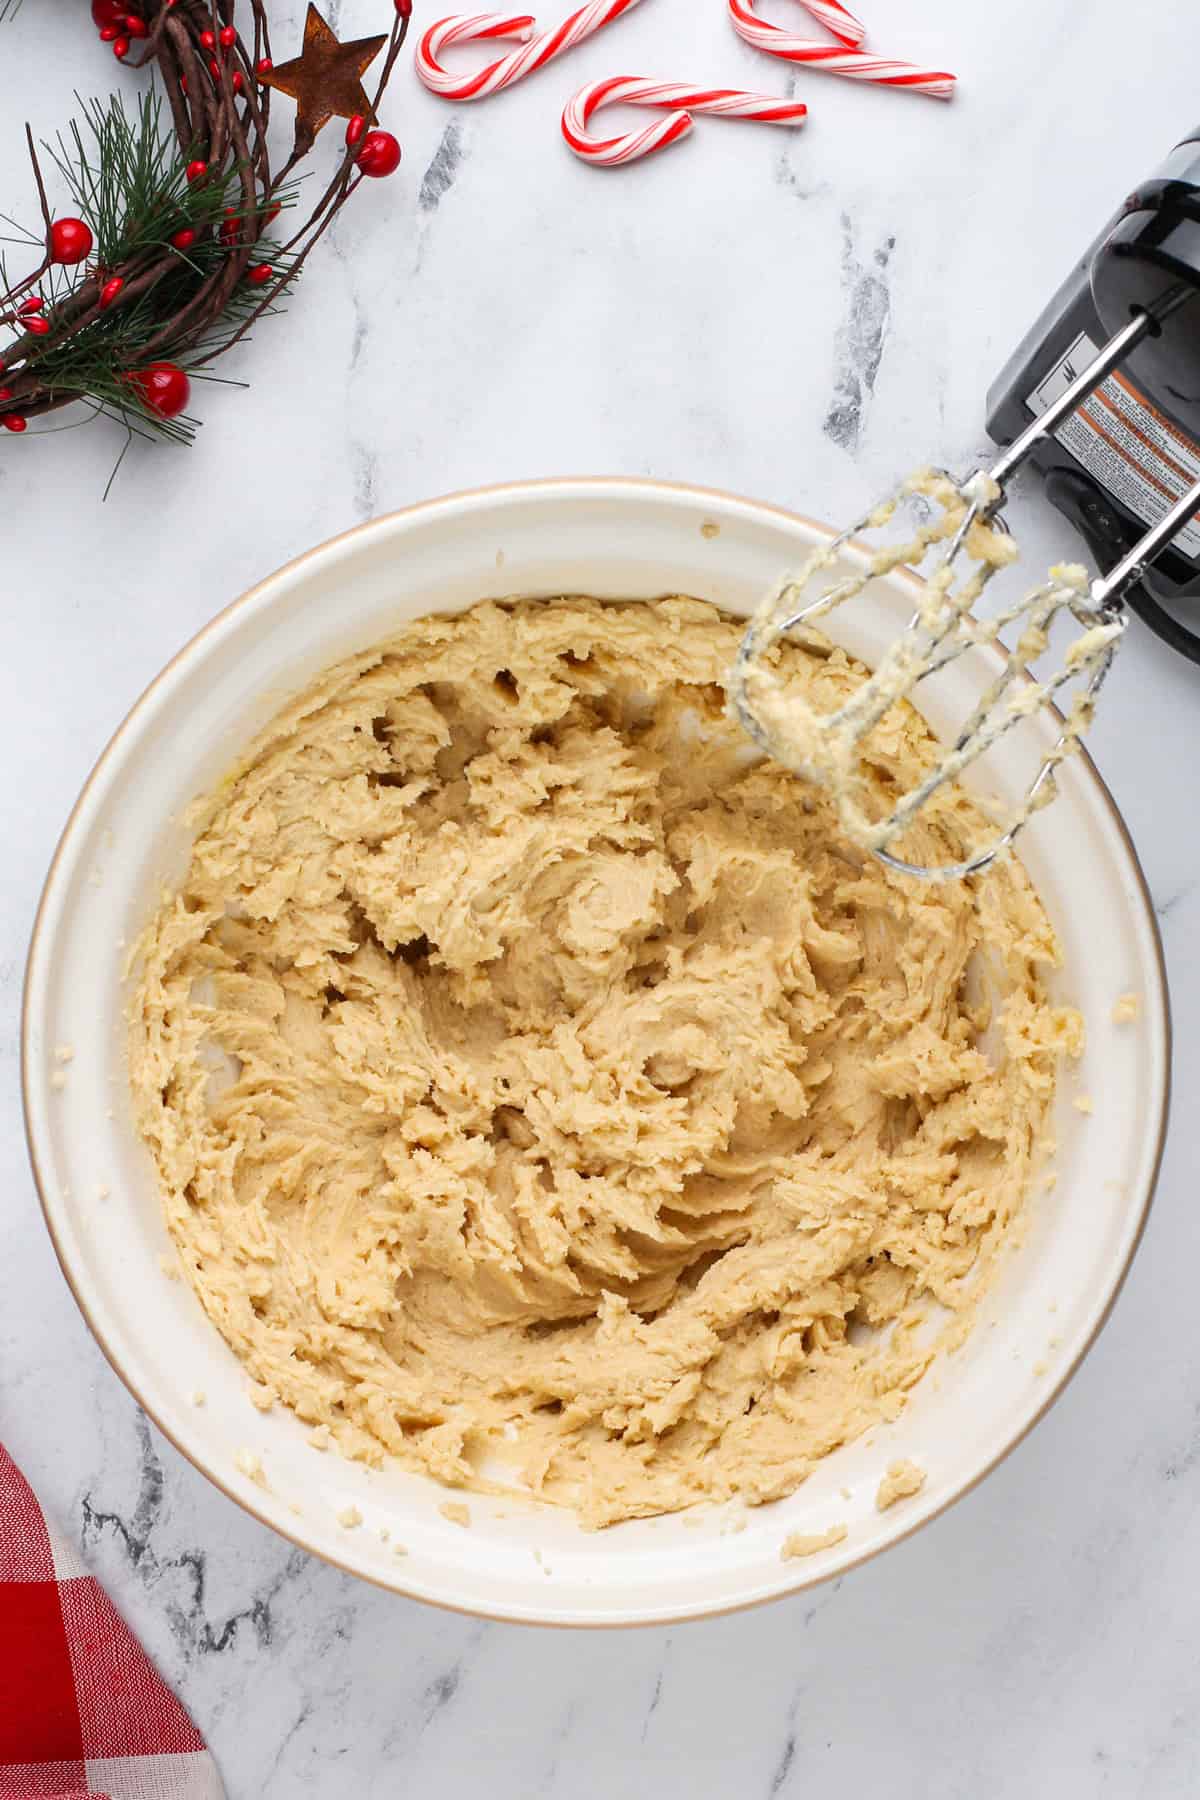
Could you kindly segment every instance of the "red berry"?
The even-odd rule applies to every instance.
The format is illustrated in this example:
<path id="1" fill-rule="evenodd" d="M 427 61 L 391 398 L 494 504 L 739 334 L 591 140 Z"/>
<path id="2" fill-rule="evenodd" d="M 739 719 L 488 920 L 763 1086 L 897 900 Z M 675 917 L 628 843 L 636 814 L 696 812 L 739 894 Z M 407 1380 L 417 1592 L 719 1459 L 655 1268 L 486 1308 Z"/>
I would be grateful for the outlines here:
<path id="1" fill-rule="evenodd" d="M 271 72 L 273 68 L 273 62 L 271 58 L 267 56 L 261 56 L 255 64 L 255 73 L 261 77 Z"/>
<path id="2" fill-rule="evenodd" d="M 12 398 L 13 391 L 10 387 L 4 386 L 0 388 L 0 402 L 5 402 Z"/>
<path id="3" fill-rule="evenodd" d="M 279 204 L 275 204 L 266 212 L 263 218 L 263 224 L 264 228 L 271 225 L 274 221 L 279 216 L 282 209 Z"/>
<path id="4" fill-rule="evenodd" d="M 395 0 L 395 9 L 398 15 L 404 19 L 411 17 L 412 9 L 412 0 Z"/>
<path id="5" fill-rule="evenodd" d="M 148 35 L 146 26 L 142 20 L 134 15 L 127 15 L 124 21 L 125 32 L 128 37 L 132 39 L 144 38 Z"/>
<path id="6" fill-rule="evenodd" d="M 208 173 L 208 164 L 202 160 L 194 160 L 188 164 L 185 172 L 187 181 L 192 184 L 205 178 Z"/>
<path id="7" fill-rule="evenodd" d="M 218 64 L 215 59 L 210 59 L 208 66 L 210 75 L 214 80 L 218 80 L 220 75 L 220 69 Z"/>
<path id="8" fill-rule="evenodd" d="M 48 335 L 51 329 L 50 323 L 40 314 L 30 316 L 25 322 L 25 330 L 32 335 L 39 336 Z"/>
<path id="9" fill-rule="evenodd" d="M 109 44 L 121 36 L 121 28 L 115 25 L 107 25 L 100 29 L 99 36 L 101 41 Z"/>
<path id="10" fill-rule="evenodd" d="M 355 114 L 350 118 L 345 131 L 345 142 L 348 147 L 353 147 L 358 144 L 364 135 L 366 127 L 366 121 L 363 115 Z"/>
<path id="11" fill-rule="evenodd" d="M 27 425 L 26 417 L 16 414 L 5 414 L 0 421 L 4 427 L 11 432 L 18 433 L 25 432 Z"/>
<path id="12" fill-rule="evenodd" d="M 226 25 L 219 31 L 219 42 L 222 48 L 227 50 L 233 47 L 236 42 L 237 35 L 236 30 L 232 25 Z"/>
<path id="13" fill-rule="evenodd" d="M 94 23 L 100 28 L 123 24 L 128 11 L 127 0 L 91 0 L 91 15 Z"/>
<path id="14" fill-rule="evenodd" d="M 270 264 L 264 263 L 250 269 L 247 274 L 247 278 L 253 285 L 263 285 L 272 279 L 274 271 Z"/>
<path id="15" fill-rule="evenodd" d="M 76 264 L 83 261 L 92 251 L 94 240 L 92 232 L 83 220 L 71 216 L 54 221 L 51 228 L 50 239 L 51 260 L 64 264 Z"/>
<path id="16" fill-rule="evenodd" d="M 27 316 L 33 314 L 41 314 L 44 310 L 45 303 L 41 295 L 33 295 L 22 302 L 17 310 L 20 316 Z"/>
<path id="17" fill-rule="evenodd" d="M 196 231 L 189 227 L 184 227 L 173 234 L 170 241 L 173 247 L 179 251 L 184 252 L 191 248 L 196 240 Z"/>
<path id="18" fill-rule="evenodd" d="M 235 95 L 239 94 L 243 91 L 244 83 L 244 79 L 240 70 L 235 70 L 232 75 L 231 82 L 232 90 Z"/>
<path id="19" fill-rule="evenodd" d="M 128 53 L 130 46 L 129 38 L 125 36 L 121 36 L 116 38 L 112 45 L 113 54 L 119 60 L 123 60 Z"/>
<path id="20" fill-rule="evenodd" d="M 188 90 L 186 77 L 181 75 L 179 78 L 179 84 L 181 92 L 185 97 L 187 94 Z"/>
<path id="21" fill-rule="evenodd" d="M 213 50 L 216 45 L 216 39 L 215 35 L 211 29 L 206 29 L 200 33 L 198 42 L 202 48 L 209 51 Z"/>
<path id="22" fill-rule="evenodd" d="M 388 132 L 376 130 L 368 133 L 361 143 L 356 160 L 364 175 L 374 178 L 381 178 L 391 175 L 399 166 L 401 159 L 401 147 L 394 135 Z"/>
<path id="23" fill-rule="evenodd" d="M 117 298 L 124 286 L 124 280 L 120 277 L 112 277 L 103 284 L 99 298 L 99 305 L 102 310 L 110 307 Z"/>
<path id="24" fill-rule="evenodd" d="M 182 411 L 188 403 L 190 395 L 190 383 L 184 371 L 176 365 L 169 362 L 156 362 L 141 370 L 131 372 L 127 378 L 129 385 L 135 389 L 145 406 L 165 418 L 172 418 Z"/>
<path id="25" fill-rule="evenodd" d="M 224 219 L 219 230 L 219 236 L 221 243 L 227 247 L 232 247 L 240 241 L 242 233 L 242 222 L 233 209 L 226 209 Z"/>

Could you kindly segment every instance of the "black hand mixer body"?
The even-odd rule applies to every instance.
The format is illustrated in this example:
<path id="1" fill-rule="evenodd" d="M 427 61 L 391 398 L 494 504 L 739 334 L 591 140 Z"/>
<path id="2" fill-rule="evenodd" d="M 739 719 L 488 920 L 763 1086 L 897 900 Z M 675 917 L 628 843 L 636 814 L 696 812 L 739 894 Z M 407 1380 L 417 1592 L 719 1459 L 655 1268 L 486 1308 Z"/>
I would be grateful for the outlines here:
<path id="1" fill-rule="evenodd" d="M 988 432 L 1001 446 L 1012 443 L 1094 359 L 1108 340 L 1139 313 L 1148 314 L 1153 326 L 1112 374 L 1030 454 L 1045 478 L 1047 496 L 1083 535 L 1103 568 L 1114 565 L 1200 476 L 1200 127 L 1130 196 L 1041 314 L 988 393 Z M 1124 593 L 1128 606 L 1173 647 L 1200 663 L 1200 539 L 1199 517 L 1189 524 Z M 1198 630 L 1184 622 L 1193 611 Z"/>

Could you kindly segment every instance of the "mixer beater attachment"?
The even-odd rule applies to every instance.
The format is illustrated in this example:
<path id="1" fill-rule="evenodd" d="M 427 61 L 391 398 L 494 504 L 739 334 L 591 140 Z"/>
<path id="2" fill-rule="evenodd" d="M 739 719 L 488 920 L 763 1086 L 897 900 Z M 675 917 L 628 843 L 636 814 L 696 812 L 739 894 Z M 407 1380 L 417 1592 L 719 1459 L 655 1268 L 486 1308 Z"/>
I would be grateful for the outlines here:
<path id="1" fill-rule="evenodd" d="M 1003 452 L 989 472 L 979 471 L 961 483 L 936 470 L 915 475 L 861 521 L 818 550 L 759 607 L 742 641 L 728 690 L 734 711 L 757 744 L 796 773 L 831 790 L 847 835 L 896 871 L 928 879 L 954 879 L 981 872 L 1006 850 L 1032 815 L 1055 796 L 1055 769 L 1079 743 L 1126 626 L 1122 594 L 1200 509 L 1200 481 L 1182 496 L 1111 571 L 1092 581 L 1077 564 L 1056 567 L 1046 582 L 985 618 L 974 610 L 995 574 L 1013 562 L 1017 550 L 998 519 L 1008 481 L 1035 448 L 1105 380 L 1180 300 L 1171 293 L 1154 312 L 1139 311 L 1051 405 Z M 1070 683 L 1075 685 L 1062 729 L 1044 756 L 1022 800 L 989 842 L 953 863 L 930 867 L 906 860 L 889 848 L 913 823 L 932 796 L 1017 725 L 1049 705 Z M 902 567 L 926 576 L 915 612 L 870 676 L 835 710 L 823 714 L 786 691 L 771 651 L 789 632 L 813 625 L 862 592 L 873 579 Z M 992 645 L 1001 663 L 970 716 L 936 764 L 880 817 L 872 811 L 862 769 L 863 742 L 895 703 L 968 650 Z M 1066 614 L 1080 627 L 1058 669 L 1042 679 L 1027 672 L 1048 649 L 1051 626 Z M 915 505 L 927 514 L 909 539 L 873 549 L 863 535 L 883 532 L 903 506 Z M 849 549 L 860 571 L 823 586 L 819 578 Z"/>

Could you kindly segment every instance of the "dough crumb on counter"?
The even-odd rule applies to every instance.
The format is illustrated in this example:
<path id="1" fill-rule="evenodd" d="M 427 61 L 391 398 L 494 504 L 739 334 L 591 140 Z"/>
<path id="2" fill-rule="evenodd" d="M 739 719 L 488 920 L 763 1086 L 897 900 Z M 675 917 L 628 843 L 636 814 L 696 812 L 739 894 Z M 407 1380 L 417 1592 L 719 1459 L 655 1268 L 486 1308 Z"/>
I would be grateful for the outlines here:
<path id="1" fill-rule="evenodd" d="M 193 1389 L 189 1397 L 191 1404 L 195 1407 L 203 1407 L 206 1403 L 207 1397 L 204 1390 L 198 1388 Z"/>
<path id="2" fill-rule="evenodd" d="M 1082 1093 L 1075 1096 L 1073 1102 L 1075 1109 L 1083 1115 L 1090 1116 L 1094 1114 L 1095 1108 L 1093 1097 L 1087 1093 Z"/>
<path id="3" fill-rule="evenodd" d="M 248 1448 L 241 1448 L 236 1451 L 234 1458 L 235 1467 L 244 1475 L 264 1489 L 268 1486 L 263 1464 L 260 1456 Z"/>
<path id="4" fill-rule="evenodd" d="M 1135 992 L 1128 992 L 1119 996 L 1112 1010 L 1112 1019 L 1114 1023 L 1121 1024 L 1130 1023 L 1138 1019 L 1140 1012 L 1140 996 Z"/>
<path id="5" fill-rule="evenodd" d="M 255 1408 L 260 1412 L 265 1413 L 270 1411 L 274 1405 L 278 1397 L 274 1389 L 269 1384 L 254 1382 L 248 1386 L 248 1397 Z"/>
<path id="6" fill-rule="evenodd" d="M 137 1128 L 156 1161 L 167 1224 L 199 1301 L 253 1378 L 357 1463 L 415 1470 L 454 1494 L 491 1488 L 479 1472 L 495 1456 L 537 1499 L 571 1509 L 589 1529 L 737 1499 L 758 1507 L 793 1493 L 823 1456 L 891 1419 L 935 1359 L 961 1341 L 1036 1192 L 1036 1157 L 1063 1057 L 1082 1047 L 1079 1015 L 1051 1005 L 1046 981 L 1062 953 L 1038 895 L 1015 858 L 975 883 L 911 884 L 848 842 L 830 798 L 757 753 L 727 710 L 727 684 L 744 623 L 679 595 L 647 603 L 522 599 L 419 620 L 329 669 L 286 703 L 189 819 L 195 842 L 177 891 L 165 893 L 133 956 L 128 1072 Z M 905 705 L 879 723 L 862 780 L 876 800 L 918 779 L 940 752 L 921 716 Z M 865 675 L 844 653 L 785 643 L 776 658 L 784 693 L 848 701 Z M 963 789 L 938 793 L 913 829 L 918 861 L 952 860 L 989 826 Z"/>
<path id="7" fill-rule="evenodd" d="M 102 1183 L 97 1185 L 96 1190 L 96 1199 L 102 1202 L 107 1200 L 110 1196 L 111 1191 L 108 1185 Z"/>
<path id="8" fill-rule="evenodd" d="M 457 1501 L 445 1501 L 439 1507 L 439 1513 L 450 1522 L 464 1528 L 470 1527 L 472 1522 L 469 1508 L 465 1503 Z"/>
<path id="9" fill-rule="evenodd" d="M 169 1281 L 176 1282 L 182 1278 L 177 1253 L 164 1252 L 159 1255 L 159 1265 L 162 1273 Z"/>
<path id="10" fill-rule="evenodd" d="M 379 1528 L 378 1534 L 381 1542 L 388 1543 L 391 1535 L 390 1528 L 386 1525 Z"/>
<path id="11" fill-rule="evenodd" d="M 68 1064 L 73 1060 L 75 1053 L 73 1046 L 65 1044 L 56 1046 L 54 1055 L 55 1061 L 62 1065 Z"/>
<path id="12" fill-rule="evenodd" d="M 331 1432 L 327 1425 L 322 1424 L 312 1429 L 306 1436 L 306 1442 L 317 1451 L 324 1452 L 328 1450 L 332 1442 Z"/>
<path id="13" fill-rule="evenodd" d="M 401 1543 L 395 1543 L 392 1547 L 392 1553 L 395 1558 L 404 1558 L 409 1554 L 407 1546 Z"/>
<path id="14" fill-rule="evenodd" d="M 911 1460 L 897 1460 L 890 1465 L 879 1485 L 876 1496 L 876 1508 L 882 1512 L 898 1502 L 920 1492 L 926 1482 L 926 1472 Z"/>
<path id="15" fill-rule="evenodd" d="M 338 1510 L 336 1517 L 337 1523 L 345 1529 L 350 1530 L 358 1528 L 363 1522 L 363 1515 L 358 1507 L 352 1503 Z"/>
<path id="16" fill-rule="evenodd" d="M 835 1546 L 847 1537 L 847 1527 L 843 1524 L 836 1524 L 822 1533 L 814 1534 L 794 1533 L 785 1538 L 780 1551 L 780 1558 L 784 1561 L 808 1557 Z"/>
<path id="17" fill-rule="evenodd" d="M 50 1076 L 50 1085 L 52 1089 L 58 1092 L 64 1091 L 67 1085 L 67 1078 L 64 1072 L 60 1069 L 56 1069 Z"/>

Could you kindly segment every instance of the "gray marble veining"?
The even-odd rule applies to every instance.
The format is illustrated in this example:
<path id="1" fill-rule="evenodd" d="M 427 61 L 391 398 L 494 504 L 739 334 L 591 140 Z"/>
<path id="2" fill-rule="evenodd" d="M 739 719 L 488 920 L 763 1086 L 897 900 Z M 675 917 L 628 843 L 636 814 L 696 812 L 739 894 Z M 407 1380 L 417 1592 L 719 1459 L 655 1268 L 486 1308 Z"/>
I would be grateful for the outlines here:
<path id="1" fill-rule="evenodd" d="M 205 427 L 191 452 L 132 450 L 105 505 L 100 498 L 117 443 L 101 428 L 0 444 L 0 718 L 6 779 L 0 788 L 0 1430 L 210 1737 L 233 1800 L 391 1800 L 399 1795 L 580 1800 L 651 1788 L 665 1800 L 764 1800 L 837 1790 L 928 1800 L 1179 1796 L 1200 1791 L 1200 1699 L 1193 1589 L 1200 1571 L 1200 1335 L 1195 1331 L 1200 1129 L 1188 1100 L 1200 1081 L 1200 848 L 1185 807 L 1200 727 L 1200 677 L 1135 626 L 1108 689 L 1093 746 L 1144 857 L 1172 966 L 1180 1094 L 1154 1218 L 1111 1323 L 1062 1402 L 997 1472 L 935 1526 L 842 1581 L 770 1609 L 680 1629 L 587 1635 L 485 1625 L 397 1600 L 311 1561 L 246 1518 L 156 1437 L 103 1360 L 77 1315 L 40 1222 L 21 1138 L 16 1031 L 21 967 L 42 873 L 80 782 L 125 708 L 171 653 L 225 601 L 304 547 L 361 519 L 439 491 L 512 477 L 612 470 L 708 482 L 842 521 L 921 457 L 964 468 L 980 457 L 985 386 L 1050 289 L 1125 191 L 1195 122 L 1200 21 L 1184 0 L 1133 13 L 1117 0 L 1016 0 L 1001 10 L 949 0 L 861 0 L 880 49 L 947 62 L 964 82 L 951 108 L 785 69 L 736 41 L 719 0 L 646 0 L 637 11 L 528 84 L 475 109 L 446 107 L 400 68 L 383 112 L 406 150 L 394 180 L 363 185 L 281 320 L 266 321 L 228 372 L 251 385 L 200 391 Z M 803 93 L 812 117 L 798 134 L 702 119 L 688 144 L 623 174 L 583 169 L 558 142 L 558 109 L 574 85 L 617 71 Z M 115 67 L 90 33 L 31 3 L 2 29 L 6 70 L 41 132 L 69 117 L 73 91 L 109 92 Z M 1012 504 L 1033 567 L 1072 547 L 1030 481 Z M 6 208 L 35 212 L 13 108 L 0 109 L 0 185 Z M 349 35 L 378 28 L 369 0 L 344 0 L 331 14 Z M 299 39 L 301 0 L 272 8 L 275 54 Z"/>
<path id="2" fill-rule="evenodd" d="M 866 424 L 866 415 L 883 359 L 891 313 L 888 269 L 896 241 L 893 235 L 885 238 L 865 259 L 859 256 L 853 219 L 844 212 L 840 220 L 842 236 L 842 280 L 846 312 L 836 334 L 833 396 L 824 420 L 824 430 L 831 441 L 850 452 L 856 451 Z"/>

